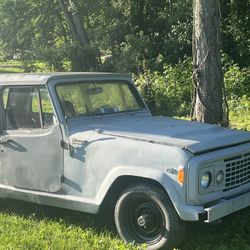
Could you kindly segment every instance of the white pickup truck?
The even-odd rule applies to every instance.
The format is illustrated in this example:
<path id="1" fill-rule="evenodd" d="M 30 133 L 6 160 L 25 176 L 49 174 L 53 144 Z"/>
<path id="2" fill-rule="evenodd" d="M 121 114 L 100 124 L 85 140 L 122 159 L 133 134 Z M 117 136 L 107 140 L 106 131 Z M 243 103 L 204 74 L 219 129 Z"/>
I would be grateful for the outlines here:
<path id="1" fill-rule="evenodd" d="M 125 241 L 140 244 L 147 244 L 149 249 L 170 248 L 178 244 L 186 221 L 195 221 L 212 222 L 250 205 L 250 133 L 223 128 L 218 126 L 162 117 L 153 117 L 138 93 L 129 76 L 121 74 L 89 73 L 56 73 L 52 74 L 0 74 L 0 197 L 18 199 L 36 203 L 93 213 L 97 213 L 108 206 L 113 213 L 118 233 Z"/>

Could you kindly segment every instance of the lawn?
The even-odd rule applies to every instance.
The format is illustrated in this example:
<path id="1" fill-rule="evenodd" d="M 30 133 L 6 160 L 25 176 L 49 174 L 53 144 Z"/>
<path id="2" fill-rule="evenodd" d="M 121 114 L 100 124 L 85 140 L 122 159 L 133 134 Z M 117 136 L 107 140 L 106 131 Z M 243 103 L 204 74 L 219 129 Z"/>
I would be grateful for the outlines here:
<path id="1" fill-rule="evenodd" d="M 18 61 L 14 61 L 14 60 L 12 61 L 4 62 L 0 61 L 0 73 L 17 73 L 24 72 L 25 70 L 24 66 L 22 65 L 24 64 Z"/>
<path id="2" fill-rule="evenodd" d="M 37 249 L 73 249 L 71 250 L 80 249 L 137 249 L 133 246 L 124 244 L 111 229 L 107 230 L 99 220 L 99 217 L 78 212 L 33 204 L 19 201 L 9 200 L 0 200 L 0 249 L 16 249 L 14 250 L 28 249 L 32 250 Z"/>
<path id="3" fill-rule="evenodd" d="M 92 249 L 125 249 L 142 249 L 135 246 L 125 244 L 121 241 L 112 225 L 107 228 L 103 224 L 102 217 L 56 208 L 32 204 L 25 202 L 9 200 L 0 200 L 0 249 L 8 250 L 35 249 Z M 250 207 L 241 211 L 226 217 L 221 223 L 211 224 L 187 223 L 187 229 L 186 236 L 181 248 L 185 250 L 204 250 L 208 249 L 229 250 L 245 250 L 250 249 Z M 243 110 L 235 110 L 229 115 L 232 121 L 231 126 L 249 130 L 249 109 Z M 7 64 L 1 64 L 0 68 L 0 72 L 23 72 L 27 70 L 20 62 L 12 62 Z"/>
<path id="4" fill-rule="evenodd" d="M 25 202 L 9 200 L 1 200 L 0 211 L 0 248 L 5 250 L 12 249 L 18 250 L 25 249 L 56 249 L 70 249 L 74 250 L 79 249 L 101 249 L 105 250 L 112 249 L 143 249 L 138 247 L 124 244 L 119 238 L 112 226 L 105 227 L 100 217 L 83 213 L 51 207 L 37 205 Z M 189 250 L 207 250 L 211 249 L 226 250 L 245 250 L 250 249 L 250 229 L 249 225 L 250 219 L 250 207 L 239 212 L 226 217 L 220 224 L 208 224 L 188 223 L 186 237 L 180 249 Z"/>
<path id="5" fill-rule="evenodd" d="M 0 73 L 20 73 L 37 72 L 47 72 L 52 70 L 49 66 L 42 62 L 24 62 L 17 60 L 9 60 L 11 61 L 3 62 L 5 61 L 0 61 Z"/>

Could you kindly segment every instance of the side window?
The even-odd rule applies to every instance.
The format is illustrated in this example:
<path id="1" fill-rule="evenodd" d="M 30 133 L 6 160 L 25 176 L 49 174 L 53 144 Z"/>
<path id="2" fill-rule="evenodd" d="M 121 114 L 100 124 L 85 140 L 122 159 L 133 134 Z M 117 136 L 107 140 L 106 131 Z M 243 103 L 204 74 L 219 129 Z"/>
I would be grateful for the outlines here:
<path id="1" fill-rule="evenodd" d="M 48 127 L 53 125 L 53 111 L 48 95 L 47 90 L 44 88 L 39 89 L 35 87 L 13 87 L 4 89 L 3 99 L 5 115 L 6 130 L 25 129 L 39 129 Z M 47 109 L 45 108 L 47 105 Z"/>
<path id="2" fill-rule="evenodd" d="M 45 88 L 40 88 L 39 91 L 40 92 L 41 104 L 42 113 L 43 127 L 47 128 L 53 125 L 53 121 L 54 113 L 50 98 L 49 99 L 49 94 L 47 89 Z"/>
<path id="3" fill-rule="evenodd" d="M 74 85 L 65 85 L 57 87 L 58 94 L 62 105 L 63 110 L 66 116 L 70 116 L 78 114 L 84 114 L 87 112 L 86 103 L 83 101 L 85 100 L 86 102 L 87 96 L 83 96 L 83 90 L 81 90 L 80 86 L 76 84 L 72 84 Z"/>

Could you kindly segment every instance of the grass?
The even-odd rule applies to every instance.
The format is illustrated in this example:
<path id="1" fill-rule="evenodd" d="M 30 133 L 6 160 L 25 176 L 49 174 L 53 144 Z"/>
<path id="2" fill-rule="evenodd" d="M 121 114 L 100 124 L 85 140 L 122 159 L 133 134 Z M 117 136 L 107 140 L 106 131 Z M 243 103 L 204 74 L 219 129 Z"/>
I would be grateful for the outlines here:
<path id="1" fill-rule="evenodd" d="M 100 217 L 83 213 L 56 208 L 32 204 L 25 202 L 9 200 L 0 200 L 0 250 L 47 249 L 70 249 L 84 249 L 96 249 L 100 250 L 117 249 L 123 250 L 141 249 L 135 246 L 126 244 L 120 240 L 113 226 L 106 228 Z M 186 236 L 181 248 L 184 250 L 208 250 L 212 249 L 219 250 L 250 250 L 250 207 L 239 212 L 225 217 L 220 224 L 210 224 L 188 223 L 187 228 Z M 249 125 L 250 116 L 248 108 L 238 108 L 236 104 L 230 104 L 233 108 L 230 114 L 231 122 L 231 126 L 250 130 Z M 0 72 L 24 72 L 27 68 L 19 62 L 12 61 L 8 63 L 0 63 Z M 242 99 L 243 105 L 248 105 L 248 100 Z M 43 67 L 42 63 L 38 63 L 39 67 Z"/>
<path id="2" fill-rule="evenodd" d="M 3 62 L 5 61 L 0 61 L 0 73 L 19 73 L 38 72 L 49 72 L 53 70 L 45 63 L 43 62 L 24 62 L 17 60 L 9 60 L 11 61 Z"/>
<path id="3" fill-rule="evenodd" d="M 16 61 L 12 60 L 13 61 L 4 62 L 0 61 L 0 73 L 21 73 L 25 71 L 25 69 L 23 65 L 20 61 Z"/>
<path id="4" fill-rule="evenodd" d="M 250 219 L 250 207 L 245 209 L 224 218 L 220 224 L 205 224 L 189 223 L 186 237 L 181 249 L 190 250 L 211 250 L 209 249 L 218 250 L 250 250 L 250 229 L 249 225 Z"/>
<path id="5" fill-rule="evenodd" d="M 76 250 L 95 249 L 106 250 L 111 249 L 130 250 L 143 249 L 135 246 L 126 244 L 119 239 L 113 227 L 106 228 L 98 216 L 57 208 L 42 206 L 25 202 L 10 200 L 0 200 L 0 249 L 8 250 L 39 249 L 59 249 Z M 188 223 L 186 237 L 180 249 L 189 250 L 207 250 L 211 249 L 224 250 L 245 250 L 250 249 L 250 229 L 249 225 L 250 219 L 250 208 L 246 209 L 226 217 L 219 225 L 213 224 Z"/>
<path id="6" fill-rule="evenodd" d="M 83 213 L 33 204 L 25 202 L 10 200 L 1 200 L 0 211 L 0 248 L 5 250 L 10 249 L 20 250 L 25 249 L 73 249 L 104 249 L 139 249 L 134 246 L 124 244 L 111 229 L 107 230 L 102 226 L 97 216 L 89 215 Z"/>

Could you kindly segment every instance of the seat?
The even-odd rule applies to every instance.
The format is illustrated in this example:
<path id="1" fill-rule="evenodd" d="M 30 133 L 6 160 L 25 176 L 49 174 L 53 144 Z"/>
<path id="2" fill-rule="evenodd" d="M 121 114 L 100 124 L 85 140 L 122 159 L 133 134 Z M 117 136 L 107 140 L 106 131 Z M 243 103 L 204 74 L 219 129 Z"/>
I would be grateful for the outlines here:
<path id="1" fill-rule="evenodd" d="M 11 107 L 9 107 L 5 110 L 7 129 L 13 130 L 11 129 L 25 129 L 34 128 L 34 123 L 30 114 L 26 109 L 27 108 L 13 106 Z"/>
<path id="2" fill-rule="evenodd" d="M 72 117 L 76 115 L 76 110 L 75 112 L 74 106 L 72 102 L 68 100 L 66 100 L 62 102 L 62 105 L 64 113 L 66 117 Z"/>

